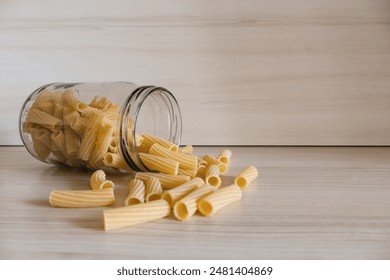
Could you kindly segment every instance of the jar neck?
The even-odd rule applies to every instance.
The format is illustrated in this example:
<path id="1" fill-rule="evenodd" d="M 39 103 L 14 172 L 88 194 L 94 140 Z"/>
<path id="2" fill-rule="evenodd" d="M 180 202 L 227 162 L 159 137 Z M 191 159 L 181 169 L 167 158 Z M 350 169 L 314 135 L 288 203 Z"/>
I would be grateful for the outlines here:
<path id="1" fill-rule="evenodd" d="M 127 164 L 135 171 L 151 172 L 142 162 L 139 155 L 137 144 L 137 136 L 146 133 L 152 134 L 165 139 L 179 146 L 180 145 L 182 130 L 182 121 L 180 109 L 177 101 L 171 92 L 164 88 L 152 86 L 143 86 L 137 88 L 131 93 L 123 104 L 120 113 L 118 123 L 118 127 L 120 143 L 120 151 Z"/>

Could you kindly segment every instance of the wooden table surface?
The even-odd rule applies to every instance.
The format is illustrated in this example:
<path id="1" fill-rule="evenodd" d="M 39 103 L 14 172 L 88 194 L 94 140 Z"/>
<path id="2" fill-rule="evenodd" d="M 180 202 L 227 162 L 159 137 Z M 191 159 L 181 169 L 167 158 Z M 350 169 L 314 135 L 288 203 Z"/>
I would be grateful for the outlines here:
<path id="1" fill-rule="evenodd" d="M 31 157 L 23 147 L 0 147 L 0 259 L 7 259 L 390 259 L 390 148 L 258 147 L 254 148 L 232 147 L 233 161 L 228 174 L 223 180 L 225 184 L 230 183 L 234 175 L 247 164 L 253 164 L 259 168 L 260 175 L 256 182 L 245 191 L 241 202 L 229 206 L 211 218 L 196 216 L 187 222 L 180 222 L 170 217 L 158 221 L 110 232 L 104 232 L 102 222 L 102 208 L 82 209 L 68 209 L 52 208 L 47 201 L 52 189 L 88 189 L 89 172 L 56 167 L 41 163 Z M 116 206 L 122 205 L 127 189 L 126 185 L 132 175 L 108 175 L 116 184 L 115 194 L 117 198 Z M 196 154 L 216 153 L 221 149 L 216 147 L 196 147 Z"/>

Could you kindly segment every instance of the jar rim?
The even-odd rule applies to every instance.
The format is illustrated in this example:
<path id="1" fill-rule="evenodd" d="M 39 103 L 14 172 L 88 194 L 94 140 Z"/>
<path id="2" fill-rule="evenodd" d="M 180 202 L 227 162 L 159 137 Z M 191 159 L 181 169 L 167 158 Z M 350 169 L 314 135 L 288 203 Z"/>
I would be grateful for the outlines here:
<path id="1" fill-rule="evenodd" d="M 135 171 L 154 172 L 145 166 L 140 158 L 136 141 L 137 130 L 141 111 L 147 99 L 152 98 L 159 107 L 162 114 L 169 114 L 165 124 L 168 129 L 168 136 L 167 140 L 179 146 L 181 141 L 182 131 L 182 123 L 181 112 L 177 100 L 171 92 L 164 87 L 148 86 L 141 86 L 131 92 L 121 108 L 118 124 L 120 153 L 128 165 Z M 163 115 L 155 117 L 162 119 Z M 131 135 L 129 135 L 129 124 L 130 126 Z"/>

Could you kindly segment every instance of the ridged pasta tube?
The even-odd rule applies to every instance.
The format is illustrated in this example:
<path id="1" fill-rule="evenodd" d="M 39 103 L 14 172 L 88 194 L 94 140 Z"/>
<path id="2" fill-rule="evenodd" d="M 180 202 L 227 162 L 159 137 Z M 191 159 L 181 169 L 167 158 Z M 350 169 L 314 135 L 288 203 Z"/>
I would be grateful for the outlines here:
<path id="1" fill-rule="evenodd" d="M 106 179 L 106 175 L 104 171 L 102 170 L 97 170 L 91 175 L 90 180 L 90 185 L 93 190 L 108 188 L 112 188 L 114 187 L 114 183 L 111 181 Z"/>
<path id="2" fill-rule="evenodd" d="M 41 91 L 40 91 L 38 95 L 37 95 L 34 103 L 33 103 L 31 108 L 33 109 L 37 109 L 47 113 L 50 115 L 53 115 L 54 108 L 54 104 L 51 99 L 51 92 L 50 92 L 45 89 Z"/>
<path id="3" fill-rule="evenodd" d="M 114 193 L 112 188 L 107 188 L 109 189 L 91 190 L 63 191 L 59 190 L 55 190 L 51 192 L 49 200 L 50 204 L 55 207 L 76 208 L 98 207 L 112 205 L 115 201 Z"/>
<path id="4" fill-rule="evenodd" d="M 204 181 L 200 178 L 197 177 L 177 187 L 164 192 L 162 196 L 162 199 L 164 199 L 172 206 L 179 200 L 197 188 L 203 185 L 204 185 Z"/>
<path id="5" fill-rule="evenodd" d="M 142 203 L 144 203 L 145 199 L 145 185 L 142 180 L 136 179 L 136 178 L 132 180 L 128 183 L 129 193 L 125 200 L 125 205 L 128 205 L 126 206 Z"/>
<path id="6" fill-rule="evenodd" d="M 240 200 L 242 196 L 242 192 L 240 188 L 235 185 L 231 185 L 226 187 L 221 188 L 199 200 L 198 204 L 198 208 L 200 213 L 205 216 L 210 216 L 214 214 L 224 207 L 230 204 Z"/>
<path id="7" fill-rule="evenodd" d="M 55 106 L 51 100 L 48 99 L 37 102 L 39 101 L 37 100 L 35 101 L 33 106 L 32 108 L 38 109 L 44 112 L 50 114 L 48 115 L 53 115 L 54 109 Z"/>
<path id="8" fill-rule="evenodd" d="M 109 145 L 111 141 L 114 128 L 112 124 L 112 123 L 107 122 L 103 122 L 97 131 L 96 142 L 92 152 L 91 152 L 89 165 L 95 167 L 102 165 L 105 153 L 107 153 Z"/>
<path id="9" fill-rule="evenodd" d="M 52 150 L 56 150 L 61 152 L 66 158 L 67 154 L 65 143 L 65 139 L 64 135 L 62 131 L 58 131 L 51 134 L 51 140 L 53 145 L 54 143 L 54 147 L 52 144 Z"/>
<path id="10" fill-rule="evenodd" d="M 178 162 L 171 159 L 169 159 L 144 153 L 139 153 L 140 158 L 143 164 L 149 169 L 153 171 L 157 171 L 162 172 L 166 174 L 177 175 L 178 173 L 179 168 L 179 164 Z"/>
<path id="11" fill-rule="evenodd" d="M 73 130 L 69 127 L 64 127 L 64 138 L 66 150 L 66 154 L 69 155 L 74 156 L 76 157 L 81 146 L 81 139 L 79 135 Z"/>
<path id="12" fill-rule="evenodd" d="M 236 176 L 234 181 L 235 185 L 236 185 L 242 189 L 244 189 L 252 182 L 258 177 L 258 172 L 255 166 L 249 165 L 244 169 Z"/>
<path id="13" fill-rule="evenodd" d="M 161 200 L 157 200 L 139 204 L 112 209 L 108 209 L 103 211 L 104 221 L 104 228 L 106 231 L 111 230 L 122 228 L 147 222 L 155 220 L 160 219 L 170 214 L 170 206 L 165 200 Z"/>
<path id="14" fill-rule="evenodd" d="M 199 165 L 197 170 L 197 174 L 196 176 L 198 177 L 205 178 L 206 170 L 207 170 L 207 166 L 203 165 Z"/>
<path id="15" fill-rule="evenodd" d="M 51 140 L 50 133 L 47 129 L 43 128 L 38 128 L 31 131 L 31 134 L 33 142 L 33 147 L 39 158 L 39 159 L 44 160 L 50 155 L 51 149 Z"/>
<path id="16" fill-rule="evenodd" d="M 184 221 L 189 219 L 197 210 L 197 204 L 200 199 L 214 191 L 213 187 L 207 184 L 204 185 L 196 189 L 175 203 L 173 209 L 174 216 L 179 220 Z"/>
<path id="17" fill-rule="evenodd" d="M 37 109 L 31 109 L 28 114 L 27 119 L 28 122 L 37 124 L 43 127 L 48 129 L 53 132 L 59 131 L 61 129 L 62 125 L 62 120 L 59 118 L 54 117 L 45 112 L 41 111 Z"/>
<path id="18" fill-rule="evenodd" d="M 162 189 L 160 181 L 155 177 L 151 177 L 146 181 L 145 188 L 145 201 L 151 201 L 161 199 L 162 191 Z"/>
<path id="19" fill-rule="evenodd" d="M 150 154 L 167 158 L 174 160 L 179 162 L 179 168 L 184 169 L 192 170 L 196 170 L 197 168 L 197 164 L 198 160 L 196 156 L 183 154 L 171 151 L 166 148 L 165 148 L 158 144 L 153 144 L 150 149 L 149 152 Z"/>
<path id="20" fill-rule="evenodd" d="M 87 130 L 85 131 L 84 136 L 82 140 L 80 149 L 78 153 L 78 158 L 82 159 L 83 160 L 89 160 L 91 154 L 95 145 L 97 134 L 97 130 L 103 119 L 103 113 L 95 110 L 90 113 L 92 115 L 89 117 Z"/>
<path id="21" fill-rule="evenodd" d="M 78 99 L 78 94 L 75 90 L 71 88 L 68 88 L 64 90 L 63 95 L 63 100 L 66 105 L 74 110 L 76 110 L 78 109 L 78 105 L 80 102 L 79 97 Z"/>
<path id="22" fill-rule="evenodd" d="M 153 135 L 147 133 L 143 133 L 145 134 L 142 134 L 143 142 L 142 141 L 143 149 L 145 149 L 147 151 L 156 143 L 165 148 L 172 151 L 178 151 L 178 146 L 169 141 Z"/>
<path id="23" fill-rule="evenodd" d="M 229 149 L 225 149 L 221 151 L 217 157 L 218 160 L 226 164 L 227 165 L 229 165 L 230 161 L 231 156 L 232 158 L 232 153 Z"/>
<path id="24" fill-rule="evenodd" d="M 106 166 L 117 168 L 125 168 L 126 166 L 126 164 L 120 154 L 116 153 L 107 153 L 104 155 L 103 162 Z"/>
<path id="25" fill-rule="evenodd" d="M 207 169 L 205 175 L 205 182 L 212 186 L 212 187 L 217 188 L 221 185 L 221 180 L 219 176 L 220 172 L 219 167 L 216 165 L 210 165 Z"/>
<path id="26" fill-rule="evenodd" d="M 176 187 L 190 180 L 190 176 L 180 175 L 172 175 L 160 173 L 139 172 L 138 172 L 135 177 L 136 178 L 144 181 L 144 183 L 151 177 L 156 177 L 160 182 L 162 186 L 162 188 L 167 189 L 171 189 Z"/>

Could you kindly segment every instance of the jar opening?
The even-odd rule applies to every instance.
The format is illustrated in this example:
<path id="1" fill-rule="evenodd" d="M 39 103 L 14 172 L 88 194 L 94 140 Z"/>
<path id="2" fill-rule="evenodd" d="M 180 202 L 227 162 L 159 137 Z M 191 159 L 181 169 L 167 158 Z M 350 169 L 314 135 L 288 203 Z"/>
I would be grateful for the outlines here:
<path id="1" fill-rule="evenodd" d="M 139 155 L 137 138 L 144 133 L 148 133 L 165 139 L 177 145 L 180 145 L 182 128 L 181 118 L 181 114 L 178 103 L 174 96 L 167 89 L 160 87 L 147 86 L 140 87 L 133 91 L 123 105 L 120 115 L 121 121 L 118 122 L 120 134 L 120 143 L 122 156 L 130 167 L 136 171 L 154 171 L 148 169 L 142 162 Z"/>

